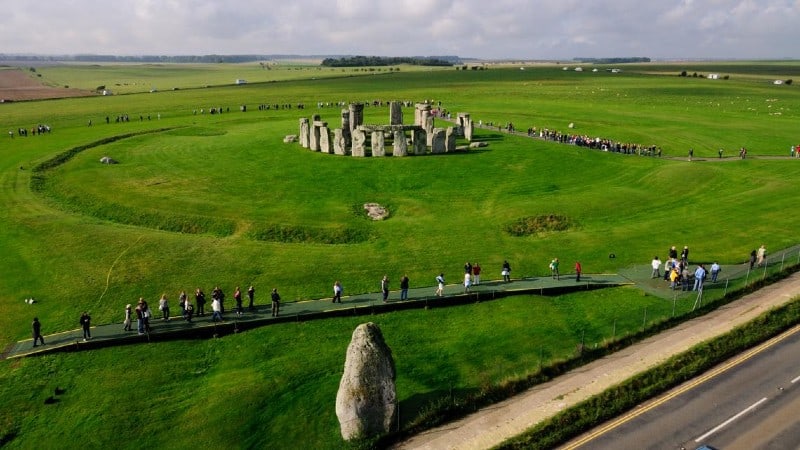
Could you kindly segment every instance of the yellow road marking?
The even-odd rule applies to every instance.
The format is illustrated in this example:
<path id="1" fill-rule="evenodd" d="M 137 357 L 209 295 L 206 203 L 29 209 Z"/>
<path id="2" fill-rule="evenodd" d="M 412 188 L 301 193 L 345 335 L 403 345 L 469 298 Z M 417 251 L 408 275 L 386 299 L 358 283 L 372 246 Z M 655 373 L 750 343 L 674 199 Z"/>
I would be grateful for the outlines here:
<path id="1" fill-rule="evenodd" d="M 562 448 L 565 450 L 570 450 L 575 449 L 587 443 L 633 419 L 653 409 L 677 396 L 686 392 L 732 368 L 751 358 L 757 354 L 800 331 L 800 324 L 785 332 L 755 347 L 695 378 L 687 382 L 670 392 L 655 400 L 651 403 L 643 406 L 639 409 L 633 410 L 604 425 L 587 435 Z"/>

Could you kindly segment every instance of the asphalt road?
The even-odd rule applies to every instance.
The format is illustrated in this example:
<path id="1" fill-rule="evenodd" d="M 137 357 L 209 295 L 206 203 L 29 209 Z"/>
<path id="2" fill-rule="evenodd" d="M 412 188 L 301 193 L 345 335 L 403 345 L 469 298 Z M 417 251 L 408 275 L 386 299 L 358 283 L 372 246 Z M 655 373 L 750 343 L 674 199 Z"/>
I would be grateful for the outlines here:
<path id="1" fill-rule="evenodd" d="M 601 426 L 576 440 L 585 442 L 578 446 L 569 443 L 565 448 L 600 449 L 694 449 L 704 444 L 719 449 L 729 450 L 780 449 L 800 449 L 800 327 L 796 327 L 789 333 L 736 357 L 699 377 L 607 424 Z M 594 434 L 595 438 L 585 441 Z"/>

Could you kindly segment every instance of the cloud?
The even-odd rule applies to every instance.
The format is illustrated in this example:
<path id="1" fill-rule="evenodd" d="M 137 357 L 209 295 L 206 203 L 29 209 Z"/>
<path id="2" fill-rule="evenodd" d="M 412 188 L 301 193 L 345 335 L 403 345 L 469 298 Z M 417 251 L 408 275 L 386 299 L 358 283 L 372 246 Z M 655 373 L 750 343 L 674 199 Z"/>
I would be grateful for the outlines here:
<path id="1" fill-rule="evenodd" d="M 399 56 L 456 54 L 467 57 L 531 59 L 565 59 L 577 56 L 648 56 L 656 58 L 761 58 L 800 57 L 795 43 L 800 19 L 800 0 L 667 0 L 647 3 L 636 0 L 553 1 L 470 0 L 295 0 L 291 2 L 265 2 L 202 0 L 77 0 L 68 1 L 41 0 L 36 8 L 21 6 L 10 0 L 0 0 L 4 18 L 0 31 L 1 53 L 71 54 L 76 53 L 145 54 L 353 54 Z"/>

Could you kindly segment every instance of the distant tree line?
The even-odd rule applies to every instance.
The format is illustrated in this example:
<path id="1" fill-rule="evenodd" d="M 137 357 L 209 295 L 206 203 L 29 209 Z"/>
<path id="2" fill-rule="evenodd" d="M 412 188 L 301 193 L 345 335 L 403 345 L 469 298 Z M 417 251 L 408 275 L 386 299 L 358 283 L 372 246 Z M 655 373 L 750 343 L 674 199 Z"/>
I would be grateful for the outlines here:
<path id="1" fill-rule="evenodd" d="M 651 62 L 651 59 L 647 57 L 621 57 L 619 58 L 574 58 L 573 61 L 578 62 L 590 64 L 612 64 L 635 63 L 646 63 Z"/>
<path id="2" fill-rule="evenodd" d="M 390 57 L 368 56 L 348 56 L 350 57 L 332 58 L 325 58 L 320 65 L 327 67 L 354 67 L 377 66 L 389 66 L 403 64 L 425 66 L 451 66 L 455 63 L 451 60 L 438 57 Z"/>
<path id="3" fill-rule="evenodd" d="M 164 55 L 137 55 L 133 56 L 88 54 L 68 55 L 26 55 L 0 54 L 0 61 L 50 62 L 63 61 L 86 62 L 116 62 L 139 63 L 240 63 L 278 59 L 316 58 L 315 56 L 287 55 Z"/>

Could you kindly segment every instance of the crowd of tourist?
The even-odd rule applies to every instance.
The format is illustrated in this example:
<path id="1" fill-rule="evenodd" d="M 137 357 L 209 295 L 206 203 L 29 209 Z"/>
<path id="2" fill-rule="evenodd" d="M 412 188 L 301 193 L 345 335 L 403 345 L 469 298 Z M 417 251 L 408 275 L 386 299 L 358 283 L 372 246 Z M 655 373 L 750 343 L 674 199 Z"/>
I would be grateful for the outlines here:
<path id="1" fill-rule="evenodd" d="M 679 255 L 675 245 L 668 250 L 668 258 L 662 263 L 657 254 L 651 262 L 651 279 L 660 278 L 669 283 L 669 288 L 674 290 L 689 291 L 702 291 L 704 283 L 709 276 L 712 283 L 716 283 L 722 268 L 715 260 L 708 269 L 704 263 L 697 263 L 693 271 L 689 263 L 689 247 L 685 246 Z M 749 266 L 751 270 L 755 267 L 760 267 L 766 264 L 766 247 L 762 244 L 758 250 L 754 250 L 750 253 Z M 663 263 L 663 275 L 661 273 Z"/>

